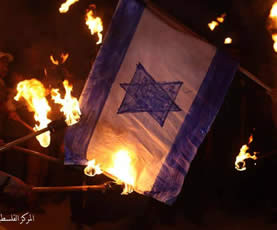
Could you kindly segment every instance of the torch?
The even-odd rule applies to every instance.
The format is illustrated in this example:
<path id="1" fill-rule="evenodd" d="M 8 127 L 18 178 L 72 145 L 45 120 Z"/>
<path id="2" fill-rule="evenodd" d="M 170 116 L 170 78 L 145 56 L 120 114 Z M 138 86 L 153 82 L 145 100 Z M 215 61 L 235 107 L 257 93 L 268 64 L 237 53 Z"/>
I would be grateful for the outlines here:
<path id="1" fill-rule="evenodd" d="M 0 147 L 0 152 L 6 151 L 7 150 L 13 147 L 30 139 L 48 131 L 54 132 L 55 130 L 59 129 L 64 128 L 67 126 L 64 120 L 57 120 L 47 124 L 49 125 L 45 128 L 29 134 L 23 137 L 17 139 L 4 145 Z"/>

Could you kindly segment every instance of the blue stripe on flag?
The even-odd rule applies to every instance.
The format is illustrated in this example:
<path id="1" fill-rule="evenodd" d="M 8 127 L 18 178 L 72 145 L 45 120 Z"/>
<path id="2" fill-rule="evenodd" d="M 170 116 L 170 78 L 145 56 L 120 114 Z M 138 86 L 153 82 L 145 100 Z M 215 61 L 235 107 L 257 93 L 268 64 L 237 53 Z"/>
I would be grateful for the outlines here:
<path id="1" fill-rule="evenodd" d="M 195 156 L 198 148 L 202 142 L 217 114 L 227 92 L 229 86 L 237 69 L 238 63 L 228 56 L 219 50 L 217 50 L 203 82 L 193 103 L 181 127 L 173 145 L 163 165 L 151 191 L 145 194 L 151 196 L 158 200 L 171 204 L 175 201 L 183 185 L 184 178 L 188 171 L 191 162 Z"/>
<path id="2" fill-rule="evenodd" d="M 136 1 L 122 0 L 121 1 L 112 20 L 110 27 L 102 47 L 96 59 L 86 84 L 85 91 L 83 91 L 81 95 L 83 99 L 81 104 L 82 118 L 80 122 L 74 126 L 68 128 L 65 139 L 65 152 L 65 164 L 86 164 L 86 152 L 92 135 L 97 122 L 107 98 L 111 87 L 115 79 L 135 31 L 145 6 Z"/>

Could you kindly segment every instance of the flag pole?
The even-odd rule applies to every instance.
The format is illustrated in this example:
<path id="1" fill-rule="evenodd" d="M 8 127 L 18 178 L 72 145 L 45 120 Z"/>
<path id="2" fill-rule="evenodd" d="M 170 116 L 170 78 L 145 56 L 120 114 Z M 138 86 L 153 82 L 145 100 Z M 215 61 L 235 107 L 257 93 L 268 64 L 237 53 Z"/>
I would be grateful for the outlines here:
<path id="1" fill-rule="evenodd" d="M 177 30 L 181 32 L 188 33 L 189 33 L 195 36 L 201 40 L 208 42 L 207 41 L 207 40 L 184 25 L 177 20 L 177 19 L 170 15 L 150 0 L 143 0 L 143 1 L 146 6 L 146 8 L 170 26 Z M 241 66 L 239 66 L 238 70 L 246 76 L 252 80 L 267 91 L 270 95 L 271 94 L 272 88 L 267 85 L 263 82 L 257 77 Z"/>

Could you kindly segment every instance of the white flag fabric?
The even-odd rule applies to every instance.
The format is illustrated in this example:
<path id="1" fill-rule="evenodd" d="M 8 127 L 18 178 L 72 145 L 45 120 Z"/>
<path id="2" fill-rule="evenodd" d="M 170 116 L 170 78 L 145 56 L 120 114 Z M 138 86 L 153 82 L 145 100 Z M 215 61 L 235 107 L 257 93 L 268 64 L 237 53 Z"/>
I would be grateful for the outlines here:
<path id="1" fill-rule="evenodd" d="M 191 34 L 178 31 L 156 16 L 139 1 L 135 0 L 121 0 L 114 15 L 108 32 L 90 73 L 80 99 L 82 118 L 78 124 L 68 129 L 66 136 L 66 164 L 84 164 L 93 159 L 106 171 L 134 187 L 136 192 L 151 196 L 160 201 L 170 204 L 174 202 L 182 187 L 184 179 L 198 148 L 209 129 L 223 101 L 238 65 L 235 61 L 211 45 L 195 37 Z"/>

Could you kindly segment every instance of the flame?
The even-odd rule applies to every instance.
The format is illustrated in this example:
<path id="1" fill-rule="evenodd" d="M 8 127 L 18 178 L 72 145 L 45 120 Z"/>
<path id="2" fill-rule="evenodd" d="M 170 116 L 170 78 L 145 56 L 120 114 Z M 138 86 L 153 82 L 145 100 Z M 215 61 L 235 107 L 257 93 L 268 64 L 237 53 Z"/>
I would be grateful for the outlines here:
<path id="1" fill-rule="evenodd" d="M 249 138 L 248 145 L 244 145 L 241 147 L 240 152 L 237 156 L 236 159 L 235 163 L 235 167 L 238 171 L 242 171 L 246 170 L 246 165 L 245 160 L 250 158 L 254 160 L 256 160 L 257 159 L 256 152 L 254 152 L 254 155 L 252 155 L 246 151 L 250 148 L 247 146 L 253 141 L 253 137 L 252 134 Z"/>
<path id="2" fill-rule="evenodd" d="M 60 63 L 59 60 L 55 60 L 53 56 L 54 55 L 50 55 L 50 59 L 53 64 L 56 65 L 62 64 L 65 63 L 69 56 L 69 54 L 67 53 L 61 53 L 60 57 L 61 61 Z"/>
<path id="3" fill-rule="evenodd" d="M 219 24 L 219 23 L 223 23 L 225 19 L 226 15 L 226 13 L 223 13 L 222 15 L 216 18 L 216 21 L 213 20 L 212 22 L 208 23 L 208 26 L 212 32 Z"/>
<path id="4" fill-rule="evenodd" d="M 61 96 L 59 92 L 59 89 L 52 89 L 51 92 L 51 96 L 55 103 L 62 105 L 62 107 L 60 111 L 63 112 L 66 118 L 66 120 L 65 120 L 68 126 L 76 124 L 80 119 L 81 112 L 79 107 L 79 103 L 77 99 L 77 98 L 71 96 L 71 92 L 73 88 L 73 86 L 69 84 L 70 83 L 66 80 L 64 80 L 63 83 L 64 89 L 65 87 L 65 94 L 64 98 L 61 98 Z"/>
<path id="5" fill-rule="evenodd" d="M 61 13 L 65 13 L 69 10 L 70 6 L 79 1 L 80 0 L 66 0 L 66 2 L 65 2 L 60 6 L 59 11 Z"/>
<path id="6" fill-rule="evenodd" d="M 94 158 L 93 160 L 89 161 L 87 166 L 84 170 L 84 173 L 88 176 L 93 176 L 97 175 L 102 174 L 103 171 L 101 169 L 99 164 L 96 165 L 95 162 Z"/>
<path id="7" fill-rule="evenodd" d="M 277 27 L 277 2 L 275 2 L 272 6 L 269 17 L 270 18 L 269 23 L 268 29 L 271 31 L 272 35 L 272 39 L 274 43 L 273 46 L 274 51 L 277 52 L 277 35 L 276 31 Z"/>
<path id="8" fill-rule="evenodd" d="M 223 13 L 219 18 L 218 16 L 216 20 L 220 23 L 223 23 L 225 19 L 226 13 Z"/>
<path id="9" fill-rule="evenodd" d="M 52 121 L 46 117 L 48 113 L 51 109 L 46 98 L 46 90 L 41 82 L 35 79 L 30 79 L 32 80 L 25 80 L 18 83 L 17 88 L 17 95 L 13 98 L 17 101 L 22 97 L 24 98 L 27 103 L 28 107 L 28 109 L 32 112 L 34 112 L 34 119 L 39 123 L 37 126 L 37 123 L 33 129 L 36 131 L 40 130 L 47 127 L 47 125 Z M 41 134 L 36 137 L 42 147 L 48 147 L 50 143 L 50 132 L 48 131 L 46 132 Z"/>
<path id="10" fill-rule="evenodd" d="M 215 21 L 211 21 L 213 22 L 208 23 L 208 25 L 211 31 L 213 31 L 219 24 L 219 23 Z"/>
<path id="11" fill-rule="evenodd" d="M 277 33 L 273 34 L 272 35 L 272 40 L 274 41 L 273 48 L 276 53 L 277 51 Z"/>
<path id="12" fill-rule="evenodd" d="M 226 39 L 225 37 L 224 44 L 231 44 L 232 42 L 232 38 L 228 37 Z"/>
<path id="13" fill-rule="evenodd" d="M 133 189 L 135 181 L 135 174 L 136 176 L 135 170 L 132 165 L 132 154 L 128 150 L 122 149 L 121 149 L 113 155 L 111 161 L 111 165 L 106 169 L 102 171 L 99 164 L 96 165 L 94 159 L 88 162 L 88 166 L 84 169 L 84 173 L 89 176 L 93 176 L 102 173 L 115 180 L 117 184 L 123 184 L 124 188 L 122 194 L 128 194 L 134 191 L 133 190 Z"/>
<path id="14" fill-rule="evenodd" d="M 109 168 L 106 171 L 111 174 L 117 178 L 118 178 L 118 183 L 124 182 L 124 189 L 122 193 L 123 194 L 127 194 L 132 192 L 135 181 L 135 171 L 133 167 L 132 166 L 132 155 L 128 150 L 122 149 L 113 155 L 113 159 L 112 161 L 113 165 Z"/>
<path id="15" fill-rule="evenodd" d="M 67 53 L 61 53 L 61 64 L 65 63 L 69 56 L 69 54 Z"/>
<path id="16" fill-rule="evenodd" d="M 276 18 L 277 16 L 277 2 L 275 2 L 272 6 L 269 17 L 272 18 Z"/>
<path id="17" fill-rule="evenodd" d="M 50 57 L 51 62 L 55 65 L 59 65 L 59 61 L 54 59 L 53 55 L 52 54 Z"/>
<path id="18" fill-rule="evenodd" d="M 96 33 L 97 33 L 98 37 L 98 40 L 96 44 L 101 44 L 102 42 L 102 36 L 101 32 L 103 31 L 103 26 L 101 18 L 97 17 L 94 17 L 94 15 L 93 10 L 88 10 L 86 14 L 86 24 L 89 28 L 91 32 L 91 36 L 92 35 Z"/>

